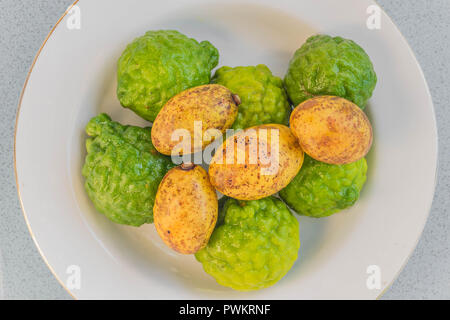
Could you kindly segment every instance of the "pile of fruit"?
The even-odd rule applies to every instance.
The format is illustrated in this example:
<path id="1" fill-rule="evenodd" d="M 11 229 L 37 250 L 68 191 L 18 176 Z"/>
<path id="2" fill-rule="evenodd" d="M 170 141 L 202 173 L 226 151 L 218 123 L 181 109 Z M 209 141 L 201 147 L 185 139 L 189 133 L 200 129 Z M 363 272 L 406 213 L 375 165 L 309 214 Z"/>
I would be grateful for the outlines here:
<path id="1" fill-rule="evenodd" d="M 361 47 L 351 40 L 323 35 L 312 36 L 294 53 L 284 80 L 274 76 L 266 65 L 218 68 L 211 79 L 211 71 L 218 65 L 219 51 L 208 41 L 198 42 L 176 31 L 161 30 L 148 32 L 128 45 L 118 62 L 117 95 L 121 104 L 152 123 L 151 127 L 143 128 L 119 124 L 103 113 L 91 119 L 85 128 L 89 137 L 86 142 L 87 154 L 82 172 L 87 193 L 97 210 L 116 223 L 137 226 L 153 222 L 160 237 L 171 249 L 183 254 L 194 254 L 207 273 L 214 277 L 219 284 L 238 290 L 255 290 L 271 286 L 283 277 L 296 261 L 300 245 L 298 221 L 292 213 L 317 218 L 329 216 L 355 203 L 366 180 L 367 164 L 365 158 L 372 144 L 372 127 L 363 110 L 375 87 L 377 79 L 370 59 Z M 214 142 L 221 142 L 213 149 L 208 171 L 196 162 L 185 161 L 179 165 L 173 164 L 174 155 L 185 157 L 208 151 Z M 236 129 L 235 133 L 228 136 L 229 129 Z M 224 195 L 219 201 L 217 191 Z"/>

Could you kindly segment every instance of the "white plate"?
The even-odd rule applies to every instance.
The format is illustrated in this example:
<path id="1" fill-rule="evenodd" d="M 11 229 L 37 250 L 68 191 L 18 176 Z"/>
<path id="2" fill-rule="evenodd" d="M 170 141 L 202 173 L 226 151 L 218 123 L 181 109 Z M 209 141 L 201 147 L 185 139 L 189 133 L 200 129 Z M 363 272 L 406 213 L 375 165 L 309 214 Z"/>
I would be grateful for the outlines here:
<path id="1" fill-rule="evenodd" d="M 81 16 L 81 29 L 68 29 L 67 23 L 72 14 L 66 14 L 53 31 L 37 57 L 25 86 L 17 118 L 15 149 L 17 183 L 25 215 L 35 242 L 55 275 L 76 298 L 116 298 L 183 299 L 222 298 L 229 299 L 376 298 L 393 281 L 417 243 L 428 215 L 434 190 L 437 158 L 437 134 L 432 102 L 421 70 L 403 37 L 385 14 L 381 12 L 381 30 L 370 30 L 366 27 L 367 9 L 374 2 L 366 0 L 321 1 L 267 0 L 226 1 L 204 0 L 174 1 L 109 0 L 81 1 L 77 3 Z M 120 107 L 115 95 L 116 62 L 127 43 L 149 29 L 165 29 L 174 28 L 199 40 L 209 39 L 220 51 L 220 66 L 254 65 L 264 62 L 277 76 L 283 76 L 291 56 L 307 37 L 319 32 L 353 39 L 365 49 L 373 61 L 379 80 L 368 110 L 374 129 L 374 145 L 368 158 L 369 168 L 368 180 L 359 202 L 352 208 L 329 218 L 318 220 L 300 217 L 301 248 L 298 260 L 287 276 L 271 288 L 249 293 L 238 292 L 219 286 L 191 256 L 178 255 L 165 247 L 151 225 L 135 228 L 114 224 L 96 211 L 84 191 L 81 170 L 85 154 L 85 140 L 84 127 L 90 118 L 100 112 L 106 112 L 119 122 L 141 125 L 146 123 L 130 111 Z M 368 266 L 378 266 L 381 278 L 381 289 L 367 288 Z M 80 288 L 73 282 L 74 264 L 81 272 Z"/>

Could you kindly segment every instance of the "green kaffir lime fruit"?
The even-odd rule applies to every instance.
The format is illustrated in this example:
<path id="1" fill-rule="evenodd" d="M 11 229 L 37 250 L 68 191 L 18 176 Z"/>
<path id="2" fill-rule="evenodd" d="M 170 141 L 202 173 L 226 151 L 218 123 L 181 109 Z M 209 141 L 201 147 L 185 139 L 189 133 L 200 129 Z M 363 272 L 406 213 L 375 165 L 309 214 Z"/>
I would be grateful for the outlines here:
<path id="1" fill-rule="evenodd" d="M 217 70 L 211 82 L 220 84 L 228 88 L 240 97 L 241 101 L 236 119 L 232 127 L 236 130 L 250 127 L 258 125 L 272 123 L 287 124 L 291 109 L 281 79 L 273 75 L 267 66 L 263 65 L 239 67 L 232 68 L 226 66 Z"/>
<path id="2" fill-rule="evenodd" d="M 309 38 L 295 53 L 290 62 L 288 70 L 284 80 L 285 86 L 289 97 L 295 106 L 308 99 L 318 95 L 330 95 L 339 96 L 351 101 L 358 105 L 359 107 L 364 108 L 376 85 L 377 79 L 373 66 L 369 57 L 361 47 L 354 42 L 340 37 L 332 37 L 325 35 L 317 35 Z"/>
<path id="3" fill-rule="evenodd" d="M 173 165 L 169 157 L 164 156 L 158 153 L 151 143 L 151 128 L 142 128 L 134 126 L 125 126 L 111 120 L 107 114 L 101 114 L 91 119 L 86 127 L 86 132 L 91 137 L 86 140 L 87 154 L 82 172 L 85 179 L 85 188 L 96 209 L 113 221 L 117 223 L 135 226 L 153 222 L 153 206 L 158 186 L 164 175 Z"/>
<path id="4" fill-rule="evenodd" d="M 294 210 L 299 214 L 317 218 L 329 216 L 341 210 L 351 206 L 358 200 L 360 192 L 366 180 L 367 164 L 365 158 L 349 164 L 339 165 L 327 164 L 313 159 L 306 154 L 303 165 L 297 176 L 291 181 L 289 185 L 279 192 L 280 197 Z"/>
<path id="5" fill-rule="evenodd" d="M 241 201 L 229 198 L 223 206 L 224 220 L 214 231 L 207 246 L 196 253 L 197 260 L 202 263 L 205 271 L 216 279 L 219 284 L 238 290 L 245 291 L 261 289 L 273 285 L 283 277 L 291 268 L 297 258 L 298 252 L 300 246 L 298 222 L 283 202 L 275 197 L 269 197 L 258 200 L 248 201 Z"/>
<path id="6" fill-rule="evenodd" d="M 138 38 L 128 45 L 119 60 L 117 77 L 118 81 L 117 93 L 119 101 L 124 107 L 129 108 L 146 120 L 153 121 L 161 108 L 170 98 L 182 91 L 189 88 L 209 83 L 212 69 L 217 65 L 219 55 L 217 50 L 209 41 L 203 41 L 199 43 L 195 40 L 173 30 L 148 31 L 144 36 Z"/>

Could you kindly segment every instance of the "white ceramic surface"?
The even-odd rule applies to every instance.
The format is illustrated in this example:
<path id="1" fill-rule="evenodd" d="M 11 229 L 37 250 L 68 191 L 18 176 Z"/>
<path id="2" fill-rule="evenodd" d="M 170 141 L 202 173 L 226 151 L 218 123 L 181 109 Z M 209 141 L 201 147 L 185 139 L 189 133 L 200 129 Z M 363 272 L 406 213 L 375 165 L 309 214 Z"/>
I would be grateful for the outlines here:
<path id="1" fill-rule="evenodd" d="M 269 0 L 222 1 L 210 0 L 159 1 L 123 0 L 82 0 L 77 3 L 81 13 L 81 30 L 67 28 L 68 14 L 60 21 L 38 55 L 24 89 L 17 120 L 15 148 L 17 181 L 22 204 L 33 238 L 49 266 L 63 285 L 67 283 L 71 264 L 81 269 L 81 286 L 70 290 L 72 295 L 80 299 L 95 298 L 201 299 L 220 298 L 229 299 L 376 298 L 393 281 L 417 243 L 427 218 L 434 190 L 437 158 L 437 135 L 432 103 L 422 72 L 406 42 L 387 16 L 382 12 L 380 31 L 366 28 L 367 8 L 374 3 L 368 0 L 321 0 L 317 1 Z M 368 181 L 357 204 L 350 209 L 325 219 L 300 218 L 301 247 L 298 260 L 287 276 L 274 286 L 257 292 L 243 293 L 219 286 L 191 256 L 182 256 L 167 249 L 158 237 L 152 224 L 137 228 L 115 225 L 95 210 L 84 191 L 81 170 L 85 154 L 84 143 L 84 126 L 90 118 L 100 112 L 108 112 L 115 121 L 143 126 L 144 121 L 119 105 L 115 95 L 116 62 L 127 42 L 151 29 L 176 29 L 199 40 L 209 40 L 220 50 L 220 66 L 267 64 L 277 76 L 283 76 L 293 52 L 311 35 L 319 32 L 351 38 L 361 45 L 372 59 L 378 76 L 378 85 L 367 109 L 374 128 L 374 145 L 368 157 L 369 170 Z M 367 269 L 371 265 L 378 265 L 381 271 L 381 288 L 371 290 L 366 287 Z"/>

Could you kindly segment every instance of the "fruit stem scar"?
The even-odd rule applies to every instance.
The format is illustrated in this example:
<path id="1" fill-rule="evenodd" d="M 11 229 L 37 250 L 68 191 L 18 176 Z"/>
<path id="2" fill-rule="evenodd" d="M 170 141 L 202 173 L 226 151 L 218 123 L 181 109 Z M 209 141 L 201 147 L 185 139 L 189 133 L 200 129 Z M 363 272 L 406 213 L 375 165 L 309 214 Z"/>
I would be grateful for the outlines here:
<path id="1" fill-rule="evenodd" d="M 232 94 L 232 98 L 236 105 L 240 105 L 241 104 L 241 100 L 239 96 L 236 94 Z"/>
<path id="2" fill-rule="evenodd" d="M 195 166 L 195 164 L 191 163 L 182 163 L 180 167 L 183 170 L 187 171 L 192 170 Z"/>

